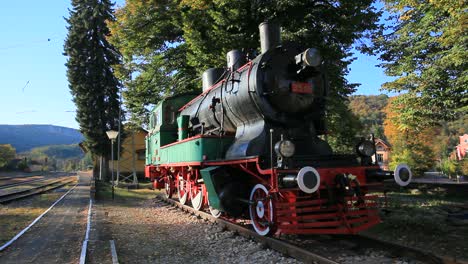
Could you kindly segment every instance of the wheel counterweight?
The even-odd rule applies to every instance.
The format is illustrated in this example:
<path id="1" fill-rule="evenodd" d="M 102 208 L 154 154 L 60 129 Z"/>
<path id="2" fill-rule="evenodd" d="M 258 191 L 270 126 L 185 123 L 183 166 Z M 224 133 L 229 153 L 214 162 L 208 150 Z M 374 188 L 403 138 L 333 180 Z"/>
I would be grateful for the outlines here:
<path id="1" fill-rule="evenodd" d="M 184 205 L 186 204 L 189 192 L 190 192 L 190 182 L 185 179 L 184 178 L 182 175 L 179 175 L 178 183 L 178 187 L 177 187 L 179 202 Z"/>
<path id="2" fill-rule="evenodd" d="M 196 184 L 192 183 L 192 186 L 190 194 L 191 203 L 193 208 L 198 211 L 202 208 L 204 199 L 204 185 L 202 184 Z"/>

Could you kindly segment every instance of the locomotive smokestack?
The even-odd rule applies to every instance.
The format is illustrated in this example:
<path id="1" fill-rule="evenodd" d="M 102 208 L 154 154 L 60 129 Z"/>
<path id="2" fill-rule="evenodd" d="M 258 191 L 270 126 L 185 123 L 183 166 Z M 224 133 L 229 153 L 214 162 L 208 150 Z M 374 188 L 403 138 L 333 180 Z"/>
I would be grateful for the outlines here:
<path id="1" fill-rule="evenodd" d="M 210 68 L 203 72 L 202 77 L 202 83 L 203 91 L 205 91 L 215 84 L 220 81 L 222 76 L 224 72 L 224 69 L 220 68 Z"/>
<path id="2" fill-rule="evenodd" d="M 227 67 L 232 71 L 234 71 L 241 67 L 246 61 L 245 55 L 240 51 L 238 50 L 232 50 L 227 53 Z"/>
<path id="3" fill-rule="evenodd" d="M 271 49 L 276 47 L 281 44 L 281 42 L 280 27 L 276 24 L 272 22 L 264 22 L 259 25 L 260 36 L 261 52 L 262 53 L 264 53 Z"/>

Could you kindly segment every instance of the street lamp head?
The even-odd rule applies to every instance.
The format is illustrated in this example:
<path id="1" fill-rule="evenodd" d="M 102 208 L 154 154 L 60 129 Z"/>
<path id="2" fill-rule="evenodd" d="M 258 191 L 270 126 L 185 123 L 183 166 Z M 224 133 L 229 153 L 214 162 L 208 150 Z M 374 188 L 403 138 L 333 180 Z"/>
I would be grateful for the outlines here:
<path id="1" fill-rule="evenodd" d="M 111 131 L 107 131 L 106 133 L 109 139 L 111 140 L 115 140 L 117 137 L 119 133 L 118 131 L 110 130 Z"/>

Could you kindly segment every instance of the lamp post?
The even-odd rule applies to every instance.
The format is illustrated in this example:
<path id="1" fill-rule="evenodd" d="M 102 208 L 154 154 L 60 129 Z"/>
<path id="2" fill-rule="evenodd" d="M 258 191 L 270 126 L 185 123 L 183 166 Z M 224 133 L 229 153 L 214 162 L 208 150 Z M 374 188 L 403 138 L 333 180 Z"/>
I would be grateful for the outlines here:
<path id="1" fill-rule="evenodd" d="M 116 139 L 119 133 L 118 131 L 110 130 L 111 131 L 107 131 L 106 133 L 108 137 L 111 141 L 111 150 L 112 168 L 112 198 L 114 201 L 114 162 L 113 155 L 114 157 L 113 150 L 113 146 Z"/>

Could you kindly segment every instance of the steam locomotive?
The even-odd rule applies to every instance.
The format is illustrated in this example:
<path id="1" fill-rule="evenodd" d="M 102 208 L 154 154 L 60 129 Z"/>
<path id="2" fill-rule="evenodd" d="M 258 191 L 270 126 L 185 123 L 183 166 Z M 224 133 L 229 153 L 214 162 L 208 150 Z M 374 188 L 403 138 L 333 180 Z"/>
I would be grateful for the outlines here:
<path id="1" fill-rule="evenodd" d="M 148 135 L 146 139 L 146 159 L 145 176 L 152 180 L 155 188 L 164 189 L 167 197 L 172 197 L 175 193 L 182 204 L 190 203 L 196 210 L 207 208 L 215 218 L 224 215 L 233 218 L 248 218 L 257 234 L 354 234 L 379 223 L 377 196 L 368 195 L 373 187 L 382 185 L 384 179 L 393 177 L 399 185 L 406 186 L 411 181 L 412 175 L 410 168 L 404 164 L 399 165 L 394 172 L 381 170 L 375 162 L 375 145 L 372 139 L 363 139 L 356 145 L 356 153 L 352 155 L 335 155 L 329 144 L 320 137 L 325 134 L 325 106 L 328 87 L 320 51 L 314 48 L 304 48 L 294 43 L 281 43 L 280 28 L 272 22 L 265 22 L 259 25 L 260 33 L 261 54 L 249 61 L 241 51 L 234 50 L 227 53 L 227 69 L 211 68 L 202 73 L 203 91 L 200 95 L 188 94 L 179 95 L 163 99 L 151 112 Z"/>

